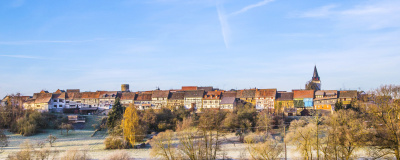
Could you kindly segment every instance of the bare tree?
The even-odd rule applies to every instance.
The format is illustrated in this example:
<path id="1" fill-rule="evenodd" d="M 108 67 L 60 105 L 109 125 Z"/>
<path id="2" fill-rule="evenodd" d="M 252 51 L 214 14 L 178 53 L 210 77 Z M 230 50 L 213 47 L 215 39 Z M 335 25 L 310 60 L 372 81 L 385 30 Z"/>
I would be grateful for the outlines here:
<path id="1" fill-rule="evenodd" d="M 273 137 L 269 135 L 262 141 L 264 142 L 257 142 L 258 140 L 251 138 L 246 138 L 247 148 L 248 151 L 252 158 L 252 159 L 259 160 L 273 160 L 278 159 L 279 156 L 283 153 L 284 149 L 283 144 L 279 142 L 280 137 L 277 137 L 273 138 Z"/>
<path id="2" fill-rule="evenodd" d="M 390 154 L 395 155 L 396 159 L 400 160 L 400 101 L 400 86 L 396 85 L 384 85 L 370 92 L 370 95 L 374 95 L 370 99 L 375 103 L 364 103 L 363 107 L 364 111 L 368 116 L 368 121 L 371 125 L 371 129 L 369 141 L 369 145 L 378 153 L 383 153 L 378 156 L 384 156 L 384 154 Z"/>
<path id="3" fill-rule="evenodd" d="M 159 133 L 157 136 L 153 137 L 154 138 L 150 141 L 151 149 L 150 155 L 155 158 L 157 157 L 161 157 L 162 159 L 171 160 L 175 160 L 176 158 L 176 150 L 174 146 L 173 147 L 174 132 L 170 130 L 167 130 L 167 131 Z"/>
<path id="4" fill-rule="evenodd" d="M 365 135 L 367 135 L 367 131 L 360 114 L 352 110 L 339 110 L 325 120 L 325 136 L 322 140 L 320 147 L 319 147 L 324 154 L 324 158 L 333 159 L 341 159 L 348 160 L 354 158 L 355 151 L 365 145 Z"/>
<path id="5" fill-rule="evenodd" d="M 302 155 L 304 159 L 309 160 L 307 159 L 312 159 L 313 155 L 312 156 L 313 147 L 315 144 L 315 132 L 313 131 L 316 127 L 314 123 L 307 123 L 306 121 L 302 120 L 293 120 L 290 125 L 289 132 L 285 138 L 287 142 L 296 146 L 296 150 L 300 152 L 301 152 Z"/>
<path id="6" fill-rule="evenodd" d="M 51 133 L 46 140 L 48 143 L 49 141 L 50 146 L 53 147 L 53 145 L 57 139 L 57 137 L 52 135 Z"/>

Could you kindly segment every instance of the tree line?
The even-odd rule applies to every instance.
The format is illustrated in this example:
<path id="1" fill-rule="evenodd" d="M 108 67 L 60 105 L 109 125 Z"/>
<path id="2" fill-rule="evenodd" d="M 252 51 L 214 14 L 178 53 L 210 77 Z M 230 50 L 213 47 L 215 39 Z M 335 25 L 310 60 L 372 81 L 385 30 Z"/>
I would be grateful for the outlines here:
<path id="1" fill-rule="evenodd" d="M 315 110 L 310 112 L 313 116 L 307 116 L 292 121 L 280 114 L 271 114 L 265 111 L 259 112 L 249 103 L 240 103 L 233 112 L 218 110 L 205 110 L 201 113 L 186 110 L 182 107 L 172 109 L 150 110 L 139 111 L 132 105 L 124 109 L 114 109 L 110 114 L 110 118 L 116 111 L 120 117 L 109 119 L 118 121 L 107 123 L 111 138 L 118 139 L 120 146 L 115 148 L 135 147 L 145 139 L 150 139 L 151 151 L 151 156 L 166 159 L 216 159 L 224 156 L 221 146 L 224 143 L 230 143 L 225 135 L 233 133 L 238 136 L 238 143 L 246 143 L 246 148 L 252 159 L 276 159 L 285 155 L 284 144 L 295 146 L 297 152 L 305 159 L 341 159 L 350 160 L 360 156 L 374 158 L 395 157 L 400 160 L 400 85 L 384 85 L 369 92 L 347 106 L 340 104 L 332 114 L 324 115 Z M 153 137 L 147 137 L 150 132 L 159 133 Z M 360 150 L 364 155 L 356 155 Z M 109 139 L 108 143 L 114 142 Z"/>

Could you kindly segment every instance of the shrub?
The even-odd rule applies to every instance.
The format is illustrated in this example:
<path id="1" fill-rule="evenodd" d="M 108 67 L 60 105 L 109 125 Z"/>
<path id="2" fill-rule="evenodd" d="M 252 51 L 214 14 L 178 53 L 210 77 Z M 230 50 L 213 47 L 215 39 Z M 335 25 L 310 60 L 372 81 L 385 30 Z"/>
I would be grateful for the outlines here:
<path id="1" fill-rule="evenodd" d="M 36 133 L 37 126 L 36 123 L 34 123 L 27 118 L 24 117 L 19 119 L 18 118 L 17 123 L 18 128 L 17 131 L 18 133 L 24 136 L 28 136 L 32 135 Z"/>
<path id="2" fill-rule="evenodd" d="M 109 155 L 106 159 L 109 160 L 128 160 L 130 159 L 129 154 L 125 151 L 118 151 L 116 152 L 115 152 Z"/>
<path id="3" fill-rule="evenodd" d="M 33 145 L 28 140 L 26 141 L 20 145 L 21 149 L 20 151 L 16 152 L 13 153 L 8 155 L 7 159 L 10 160 L 29 160 L 33 159 L 34 153 Z"/>
<path id="4" fill-rule="evenodd" d="M 256 143 L 263 142 L 267 139 L 267 135 L 261 134 L 251 133 L 247 135 L 244 138 L 244 142 L 249 143 Z"/>
<path id="5" fill-rule="evenodd" d="M 86 160 L 90 159 L 89 155 L 87 154 L 87 150 L 80 150 L 74 149 L 72 150 L 67 150 L 64 154 L 60 159 L 63 160 Z"/>
<path id="6" fill-rule="evenodd" d="M 50 134 L 46 140 L 46 142 L 47 140 L 52 148 L 53 146 L 53 145 L 57 139 L 57 137 Z"/>
<path id="7" fill-rule="evenodd" d="M 113 136 L 110 136 L 106 138 L 104 142 L 106 150 L 107 149 L 124 149 L 129 148 L 127 142 L 125 141 L 121 138 Z"/>

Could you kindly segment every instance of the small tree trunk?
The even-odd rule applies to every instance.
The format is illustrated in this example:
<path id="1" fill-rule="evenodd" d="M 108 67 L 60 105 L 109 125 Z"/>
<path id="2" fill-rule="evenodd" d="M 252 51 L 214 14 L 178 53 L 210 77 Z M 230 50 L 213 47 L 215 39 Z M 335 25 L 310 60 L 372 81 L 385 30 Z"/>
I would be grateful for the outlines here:
<path id="1" fill-rule="evenodd" d="M 397 160 L 400 160 L 400 154 L 398 146 L 396 146 L 395 151 L 395 155 Z"/>

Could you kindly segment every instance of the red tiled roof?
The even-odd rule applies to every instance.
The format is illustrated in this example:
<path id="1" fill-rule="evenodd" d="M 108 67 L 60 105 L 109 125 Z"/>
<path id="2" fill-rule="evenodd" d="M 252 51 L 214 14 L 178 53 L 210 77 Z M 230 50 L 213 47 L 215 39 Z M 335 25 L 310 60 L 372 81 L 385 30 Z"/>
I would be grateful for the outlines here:
<path id="1" fill-rule="evenodd" d="M 293 90 L 295 100 L 297 98 L 314 98 L 314 90 Z"/>
<path id="2" fill-rule="evenodd" d="M 59 89 L 55 92 L 53 93 L 59 94 L 64 92 L 66 91 L 62 90 Z"/>
<path id="3" fill-rule="evenodd" d="M 171 92 L 169 99 L 170 100 L 184 100 L 185 93 L 183 92 Z"/>
<path id="4" fill-rule="evenodd" d="M 52 97 L 52 93 L 41 93 L 37 94 L 37 96 L 35 100 L 35 103 L 49 103 Z"/>
<path id="5" fill-rule="evenodd" d="M 73 95 L 73 99 L 95 99 L 99 98 L 100 92 L 83 92 L 79 93 L 75 92 L 76 93 L 68 93 L 68 96 Z"/>
<path id="6" fill-rule="evenodd" d="M 209 91 L 204 95 L 204 99 L 220 99 L 221 97 L 221 95 L 223 91 Z"/>
<path id="7" fill-rule="evenodd" d="M 256 90 L 254 89 L 250 89 L 252 90 L 238 90 L 237 93 L 236 98 L 255 98 Z"/>
<path id="8" fill-rule="evenodd" d="M 152 97 L 153 98 L 168 98 L 169 94 L 169 91 L 168 90 L 164 91 L 159 90 L 155 90 L 154 92 L 153 90 Z"/>
<path id="9" fill-rule="evenodd" d="M 113 98 L 116 98 L 118 95 L 118 91 L 97 91 L 99 95 L 98 99 L 99 98 L 111 98 L 109 97 Z"/>
<path id="10" fill-rule="evenodd" d="M 75 92 L 80 92 L 80 89 L 67 89 L 67 92 L 72 92 L 77 93 Z"/>
<path id="11" fill-rule="evenodd" d="M 121 100 L 134 100 L 137 94 L 134 92 L 123 92 L 121 95 Z"/>
<path id="12" fill-rule="evenodd" d="M 184 91 L 189 90 L 197 90 L 197 86 L 182 86 L 182 90 Z"/>
<path id="13" fill-rule="evenodd" d="M 355 90 L 349 90 L 347 91 L 339 91 L 339 98 L 356 98 L 357 96 L 357 91 Z"/>
<path id="14" fill-rule="evenodd" d="M 135 101 L 151 101 L 152 94 L 150 93 L 139 93 L 137 96 Z"/>
<path id="15" fill-rule="evenodd" d="M 255 94 L 255 97 L 258 98 L 274 97 L 276 97 L 276 91 L 278 90 L 274 89 L 258 89 Z"/>
<path id="16" fill-rule="evenodd" d="M 284 101 L 293 100 L 293 92 L 278 92 L 276 95 L 276 100 L 279 101 Z"/>

